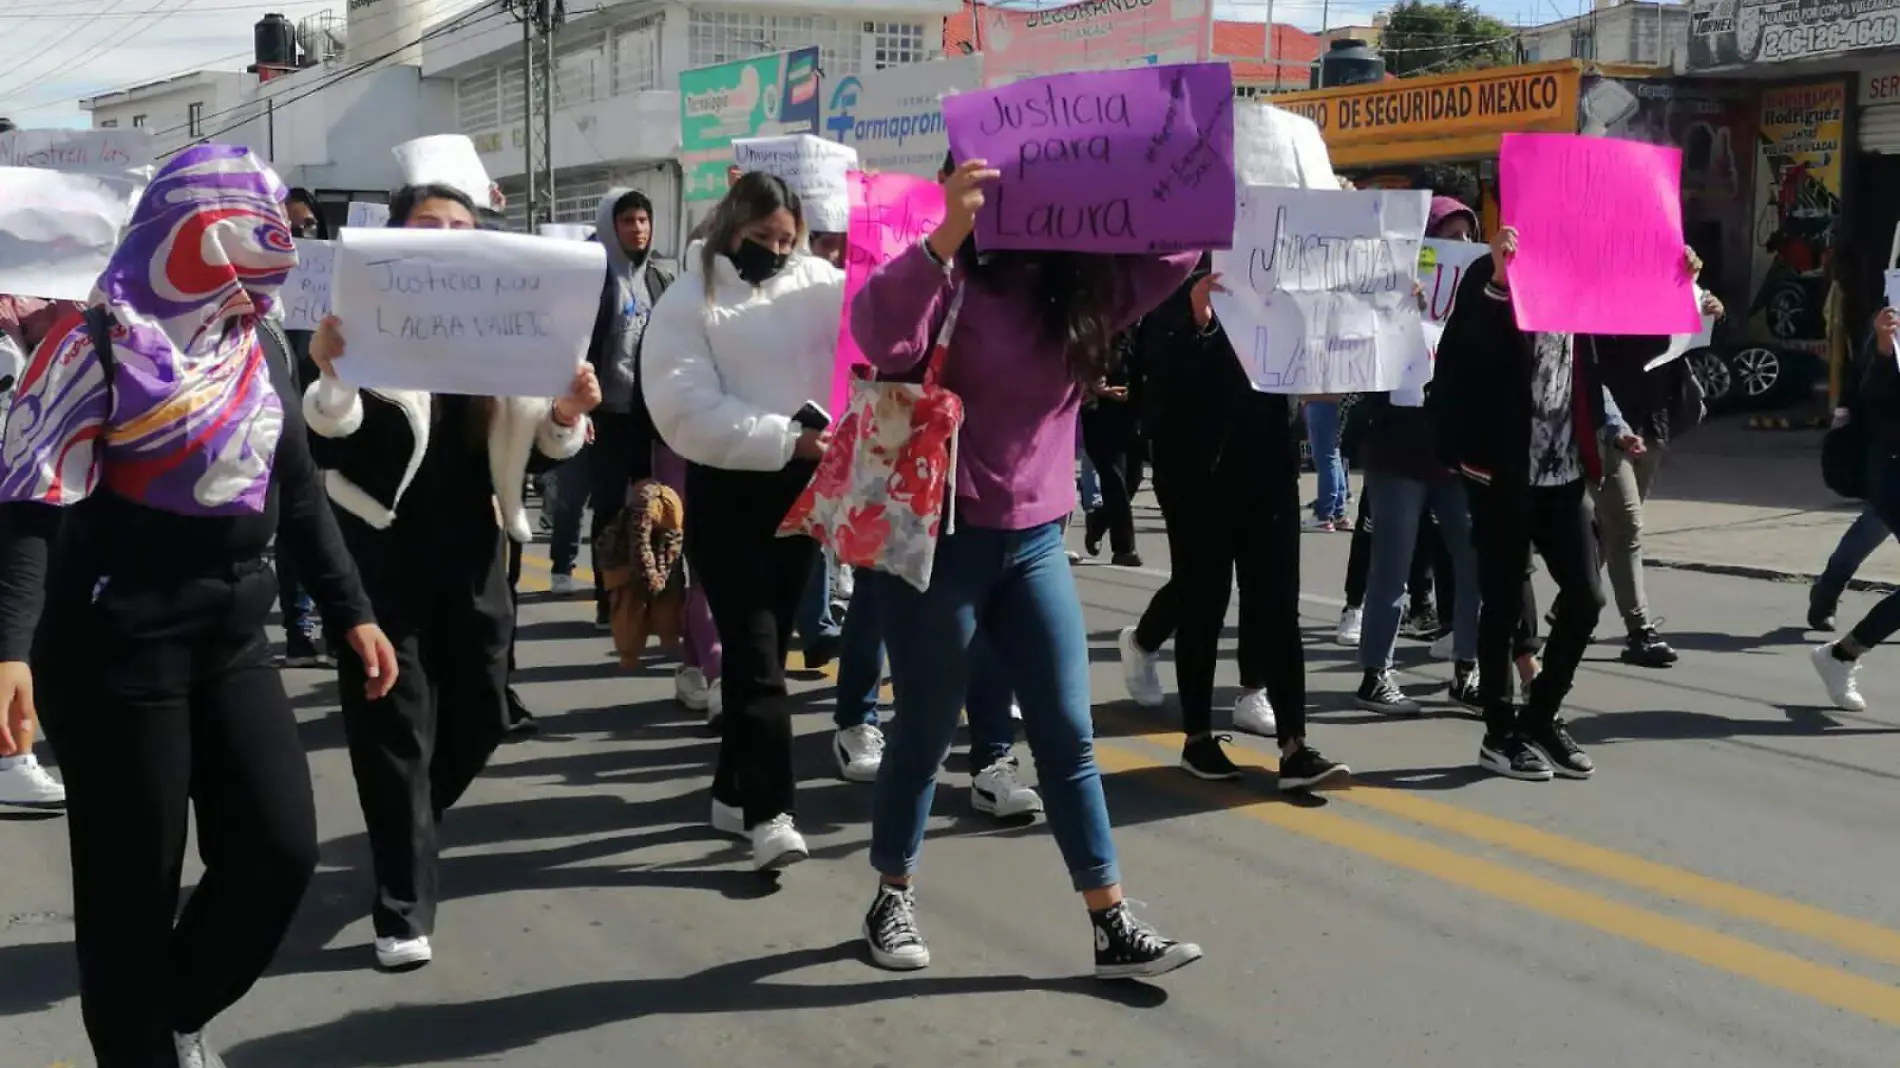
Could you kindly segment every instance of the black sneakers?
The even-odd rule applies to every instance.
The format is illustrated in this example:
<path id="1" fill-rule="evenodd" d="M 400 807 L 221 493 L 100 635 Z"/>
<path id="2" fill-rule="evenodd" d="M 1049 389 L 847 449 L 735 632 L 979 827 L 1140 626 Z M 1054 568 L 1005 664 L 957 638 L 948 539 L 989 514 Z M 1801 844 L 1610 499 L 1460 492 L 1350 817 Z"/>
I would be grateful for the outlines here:
<path id="1" fill-rule="evenodd" d="M 1439 618 L 1433 606 L 1425 605 L 1408 611 L 1406 618 L 1401 623 L 1400 632 L 1402 636 L 1417 640 L 1432 641 L 1439 637 L 1441 628 Z"/>
<path id="2" fill-rule="evenodd" d="M 1369 669 L 1364 672 L 1355 700 L 1358 707 L 1373 712 L 1389 715 L 1419 715 L 1422 711 L 1418 703 L 1409 698 L 1397 684 L 1393 673 L 1388 669 Z"/>
<path id="3" fill-rule="evenodd" d="M 872 961 L 880 967 L 895 970 L 916 970 L 928 966 L 930 959 L 929 951 L 916 920 L 914 892 L 911 888 L 880 884 L 875 898 L 863 921 L 863 932 Z"/>
<path id="4" fill-rule="evenodd" d="M 1543 756 L 1554 774 L 1573 779 L 1588 779 L 1594 775 L 1594 763 L 1571 736 L 1562 718 L 1556 718 L 1546 725 L 1525 730 L 1524 740 Z"/>
<path id="5" fill-rule="evenodd" d="M 1826 596 L 1817 585 L 1811 588 L 1807 620 L 1808 630 L 1832 633 L 1836 628 L 1837 598 Z"/>
<path id="6" fill-rule="evenodd" d="M 1481 742 L 1479 765 L 1502 776 L 1525 781 L 1549 781 L 1554 776 L 1550 764 L 1522 736 L 1515 734 L 1500 736 L 1487 734 Z"/>
<path id="7" fill-rule="evenodd" d="M 1623 662 L 1638 666 L 1661 668 L 1672 666 L 1679 660 L 1678 655 L 1658 634 L 1654 625 L 1630 630 L 1625 648 L 1620 656 Z"/>
<path id="8" fill-rule="evenodd" d="M 1162 937 L 1150 926 L 1136 918 L 1125 901 L 1101 911 L 1091 911 L 1096 953 L 1095 975 L 1102 979 L 1151 978 L 1176 970 L 1201 958 L 1202 950 L 1198 945 L 1180 942 Z"/>
<path id="9" fill-rule="evenodd" d="M 1231 735 L 1207 733 L 1202 733 L 1189 738 L 1184 746 L 1179 766 L 1183 770 L 1197 778 L 1210 781 L 1230 781 L 1241 778 L 1241 770 L 1226 756 L 1222 744 L 1231 740 Z"/>
<path id="10" fill-rule="evenodd" d="M 1282 791 L 1310 790 L 1340 784 L 1351 776 L 1351 769 L 1345 764 L 1329 760 L 1309 745 L 1301 744 L 1299 748 L 1281 758 L 1277 783 Z"/>
<path id="11" fill-rule="evenodd" d="M 1450 698 L 1456 703 L 1474 710 L 1479 710 L 1483 708 L 1478 670 L 1474 662 L 1456 662 L 1454 666 L 1453 680 L 1449 692 Z"/>

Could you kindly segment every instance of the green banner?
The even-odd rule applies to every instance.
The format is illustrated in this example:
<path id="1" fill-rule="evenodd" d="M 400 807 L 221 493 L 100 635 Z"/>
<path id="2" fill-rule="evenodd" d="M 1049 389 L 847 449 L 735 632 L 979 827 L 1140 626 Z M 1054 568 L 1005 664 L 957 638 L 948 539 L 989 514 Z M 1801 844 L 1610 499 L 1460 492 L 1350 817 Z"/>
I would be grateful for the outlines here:
<path id="1" fill-rule="evenodd" d="M 813 47 L 681 72 L 680 81 L 681 107 L 681 163 L 684 174 L 684 199 L 690 201 L 717 200 L 727 189 L 726 169 L 732 164 L 732 142 L 738 139 L 818 132 L 821 114 L 818 49 Z"/>

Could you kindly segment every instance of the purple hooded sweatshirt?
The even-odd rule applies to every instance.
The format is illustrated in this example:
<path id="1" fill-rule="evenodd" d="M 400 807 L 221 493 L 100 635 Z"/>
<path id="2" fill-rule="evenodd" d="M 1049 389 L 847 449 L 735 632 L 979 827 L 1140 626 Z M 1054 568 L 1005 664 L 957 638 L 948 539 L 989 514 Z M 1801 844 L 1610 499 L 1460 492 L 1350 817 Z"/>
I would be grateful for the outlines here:
<path id="1" fill-rule="evenodd" d="M 1062 518 L 1075 507 L 1074 467 L 1078 409 L 1083 396 L 1058 345 L 1046 338 L 1041 313 L 1029 297 L 1035 291 L 1034 262 L 1006 262 L 976 276 L 967 276 L 962 265 L 940 266 L 919 243 L 876 270 L 853 300 L 849 328 L 868 361 L 881 373 L 896 375 L 911 371 L 927 357 L 959 283 L 968 286 L 944 363 L 942 384 L 963 399 L 966 419 L 957 444 L 957 522 L 986 529 L 1023 530 Z M 1197 251 L 1160 256 L 1117 256 L 1106 303 L 1117 311 L 1113 328 L 1123 330 L 1155 307 L 1186 280 L 1201 256 Z"/>

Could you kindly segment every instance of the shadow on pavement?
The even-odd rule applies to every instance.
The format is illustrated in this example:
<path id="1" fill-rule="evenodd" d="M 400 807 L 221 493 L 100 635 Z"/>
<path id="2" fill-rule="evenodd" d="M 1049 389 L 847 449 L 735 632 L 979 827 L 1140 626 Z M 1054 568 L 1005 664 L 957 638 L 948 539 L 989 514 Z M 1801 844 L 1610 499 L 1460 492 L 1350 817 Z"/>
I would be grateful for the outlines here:
<path id="1" fill-rule="evenodd" d="M 355 1012 L 334 1021 L 244 1043 L 224 1053 L 232 1068 L 385 1068 L 422 1063 L 446 1063 L 496 1057 L 545 1040 L 651 1016 L 683 1016 L 840 1008 L 890 999 L 1039 991 L 1102 999 L 1133 1008 L 1157 1008 L 1168 1000 L 1162 988 L 1142 983 L 1107 983 L 1088 978 L 1037 979 L 1024 976 L 892 977 L 840 985 L 767 982 L 770 978 L 803 969 L 860 958 L 861 944 L 855 939 L 833 946 L 794 951 L 716 966 L 685 977 L 609 980 L 458 1004 L 400 1005 Z"/>
<path id="2" fill-rule="evenodd" d="M 77 963 L 72 941 L 26 943 L 0 947 L 0 1018 L 10 1018 L 46 1011 L 78 995 Z"/>

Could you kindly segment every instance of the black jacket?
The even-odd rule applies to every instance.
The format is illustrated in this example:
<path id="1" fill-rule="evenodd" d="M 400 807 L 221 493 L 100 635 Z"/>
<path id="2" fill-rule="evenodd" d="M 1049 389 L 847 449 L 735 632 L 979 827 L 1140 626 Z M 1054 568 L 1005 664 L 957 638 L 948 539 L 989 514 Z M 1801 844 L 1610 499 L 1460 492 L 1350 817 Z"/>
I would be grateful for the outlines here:
<path id="1" fill-rule="evenodd" d="M 1486 292 L 1494 272 L 1489 257 L 1474 262 L 1465 274 L 1441 340 L 1427 402 L 1438 438 L 1441 461 L 1479 482 L 1516 488 L 1530 485 L 1531 389 L 1534 364 L 1533 335 L 1518 329 L 1511 304 Z M 1593 484 L 1602 478 L 1602 436 L 1607 429 L 1624 430 L 1614 403 L 1600 384 L 1598 338 L 1579 334 L 1574 341 L 1572 386 L 1574 430 L 1586 478 Z"/>
<path id="2" fill-rule="evenodd" d="M 1860 432 L 1870 444 L 1890 455 L 1900 455 L 1900 365 L 1895 356 L 1879 352 L 1870 333 L 1858 348 L 1858 358 L 1843 379 L 1843 387 L 1840 406 L 1849 410 L 1851 422 L 1861 428 Z"/>
<path id="3" fill-rule="evenodd" d="M 611 264 L 605 274 L 587 354 L 587 362 L 595 368 L 597 375 L 602 373 L 601 360 L 612 340 L 613 323 L 621 311 L 616 277 Z M 650 440 L 653 436 L 650 417 L 646 408 L 640 372 L 641 360 L 637 349 L 634 361 L 635 374 L 631 414 L 642 432 L 635 440 Z M 655 264 L 649 264 L 645 274 L 650 307 L 657 305 L 659 298 L 675 280 L 674 275 Z"/>
<path id="4" fill-rule="evenodd" d="M 1663 444 L 1688 432 L 1702 420 L 1701 396 L 1686 358 L 1678 358 L 1652 370 L 1644 371 L 1647 362 L 1666 351 L 1671 339 L 1665 336 L 1598 336 L 1596 343 L 1601 377 L 1628 427 L 1650 443 Z"/>

